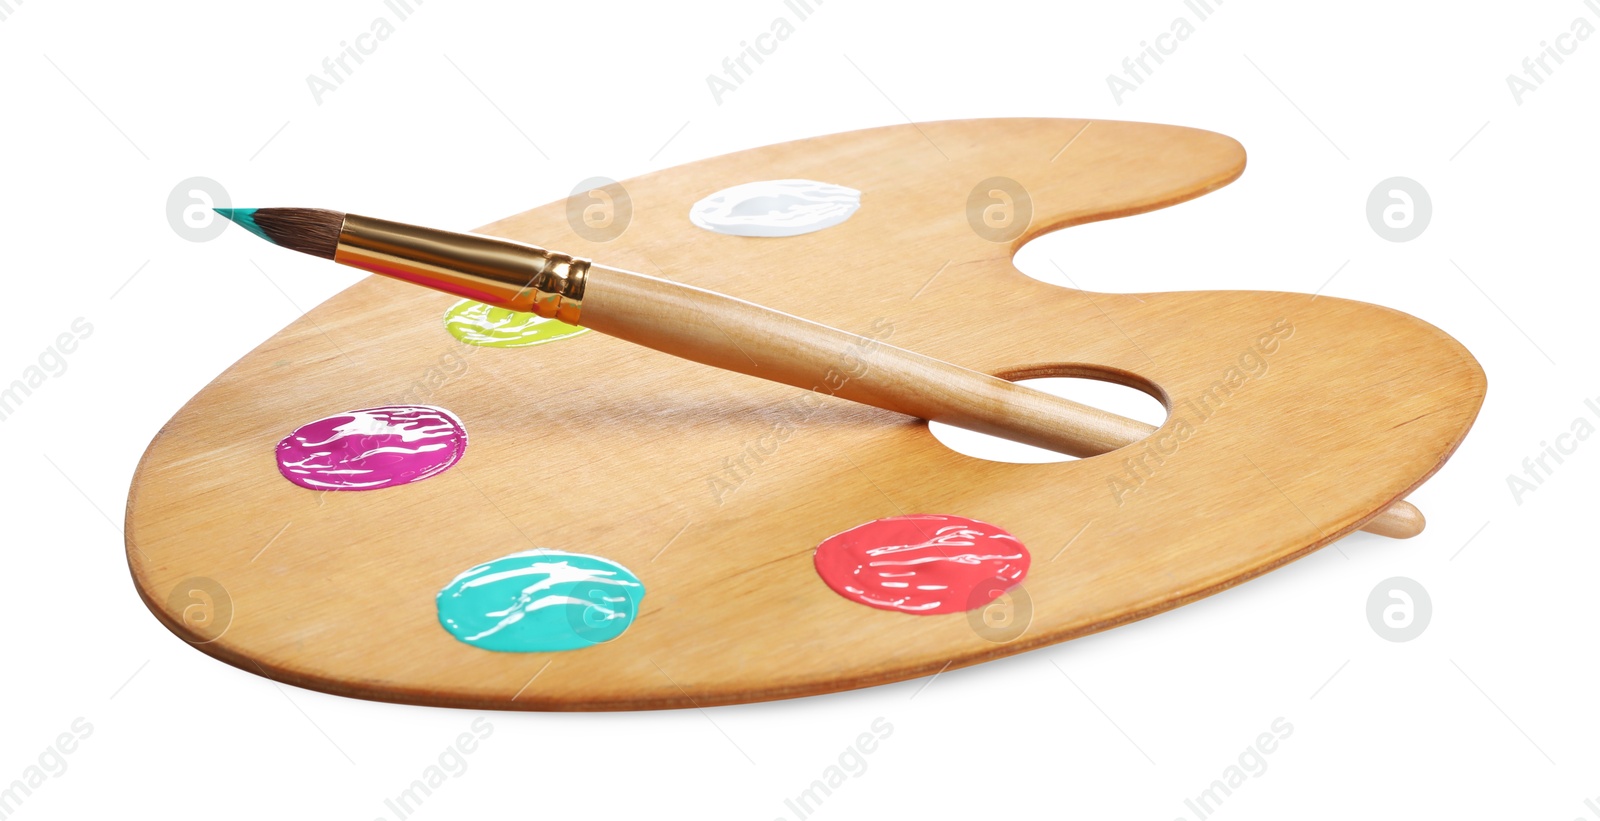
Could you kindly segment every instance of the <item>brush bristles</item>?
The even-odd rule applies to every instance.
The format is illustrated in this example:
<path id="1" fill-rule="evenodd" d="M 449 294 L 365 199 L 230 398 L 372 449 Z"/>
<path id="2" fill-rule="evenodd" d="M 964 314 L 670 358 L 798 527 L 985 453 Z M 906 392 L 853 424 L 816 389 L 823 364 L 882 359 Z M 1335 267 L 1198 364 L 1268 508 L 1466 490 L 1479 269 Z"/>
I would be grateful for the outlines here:
<path id="1" fill-rule="evenodd" d="M 251 215 L 256 226 L 276 244 L 289 249 L 334 260 L 345 213 L 331 210 L 304 208 L 260 208 Z"/>

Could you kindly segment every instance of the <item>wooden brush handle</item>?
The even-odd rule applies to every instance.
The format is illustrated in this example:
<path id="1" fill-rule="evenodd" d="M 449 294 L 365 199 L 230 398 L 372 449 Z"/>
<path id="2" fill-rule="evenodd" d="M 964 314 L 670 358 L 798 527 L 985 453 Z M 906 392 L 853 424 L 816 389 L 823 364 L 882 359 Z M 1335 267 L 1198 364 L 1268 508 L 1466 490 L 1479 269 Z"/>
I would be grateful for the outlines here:
<path id="1" fill-rule="evenodd" d="M 1156 427 L 890 345 L 876 339 L 832 328 L 729 296 L 628 271 L 593 264 L 589 270 L 582 299 L 581 324 L 602 333 L 700 363 L 1080 457 L 1096 456 L 1136 442 L 1156 431 Z M 1420 533 L 1425 522 L 1418 508 L 1399 500 L 1365 524 L 1365 531 L 1405 539 Z"/>

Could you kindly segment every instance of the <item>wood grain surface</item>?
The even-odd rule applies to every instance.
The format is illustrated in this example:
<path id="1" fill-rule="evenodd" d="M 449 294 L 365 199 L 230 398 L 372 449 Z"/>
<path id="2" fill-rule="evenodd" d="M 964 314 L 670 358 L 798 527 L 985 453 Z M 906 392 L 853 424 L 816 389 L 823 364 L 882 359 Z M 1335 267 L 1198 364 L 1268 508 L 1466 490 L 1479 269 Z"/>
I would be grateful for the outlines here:
<path id="1" fill-rule="evenodd" d="M 1286 563 L 1350 532 L 1436 472 L 1467 432 L 1485 395 L 1484 373 L 1461 344 L 1425 322 L 1388 308 L 1309 294 L 1204 291 L 1129 295 L 1080 292 L 1034 281 L 1010 262 L 1021 244 L 1053 229 L 1170 206 L 1228 183 L 1242 172 L 1246 154 L 1235 140 L 1201 130 L 1133 123 L 1022 119 L 920 123 L 826 136 L 727 155 L 625 181 L 633 220 L 614 241 L 590 243 L 573 230 L 559 201 L 480 229 L 724 293 L 1001 377 L 1090 376 L 1142 388 L 1167 404 L 1170 416 L 1151 438 L 1103 456 L 1049 465 L 1000 464 L 954 454 L 908 417 L 696 364 L 594 333 L 526 349 L 470 348 L 448 336 L 440 320 L 452 297 L 372 276 L 317 307 L 237 362 L 179 411 L 151 442 L 129 490 L 127 557 L 139 596 L 174 633 L 221 660 L 288 683 L 355 697 L 474 708 L 564 710 L 681 708 L 819 694 L 922 676 L 1103 630 L 1207 596 Z M 833 594 L 813 572 L 811 550 L 826 537 L 872 519 L 909 513 L 949 513 L 998 524 L 1032 549 L 1033 569 L 1011 600 L 1028 628 L 1005 641 L 966 615 L 916 616 L 864 607 Z M 566 654 L 500 654 L 456 642 L 437 623 L 434 594 L 457 574 L 480 562 L 537 546 L 599 555 L 628 565 L 648 588 L 637 622 L 615 641 Z M 396 402 L 440 404 L 463 419 L 471 441 L 460 464 L 421 483 L 367 492 L 309 492 L 279 476 L 273 447 L 297 425 L 342 411 Z M 863 207 L 846 223 L 814 234 L 774 240 L 713 235 L 689 223 L 689 205 L 730 184 L 802 177 L 861 189 Z M 1020 183 L 1032 207 L 1026 230 L 1002 243 L 983 238 L 968 222 L 968 194 L 996 176 Z M 194 611 L 190 590 L 210 591 L 212 611 Z"/>
<path id="2" fill-rule="evenodd" d="M 1146 439 L 1157 427 L 883 342 L 876 338 L 837 329 L 723 294 L 655 277 L 596 265 L 589 272 L 581 324 L 609 335 L 700 363 L 886 409 L 928 421 L 935 421 L 1078 457 L 1097 456 Z M 1421 532 L 1426 522 L 1418 508 L 1400 500 L 1365 523 L 1363 530 L 1397 538 L 1410 538 Z M 888 335 L 893 329 L 882 317 L 873 326 Z"/>

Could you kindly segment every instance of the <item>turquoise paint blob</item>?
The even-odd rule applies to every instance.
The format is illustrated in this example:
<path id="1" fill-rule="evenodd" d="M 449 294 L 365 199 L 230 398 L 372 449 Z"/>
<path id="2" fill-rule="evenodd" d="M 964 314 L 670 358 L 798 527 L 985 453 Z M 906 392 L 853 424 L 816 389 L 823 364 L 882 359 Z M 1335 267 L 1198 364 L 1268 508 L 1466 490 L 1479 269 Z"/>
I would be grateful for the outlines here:
<path id="1" fill-rule="evenodd" d="M 439 622 L 455 639 L 480 648 L 502 652 L 547 652 L 579 649 L 616 639 L 633 623 L 645 591 L 639 579 L 622 565 L 601 557 L 542 548 L 510 555 L 478 565 L 457 576 L 436 595 Z"/>
<path id="2" fill-rule="evenodd" d="M 275 244 L 277 243 L 255 223 L 254 215 L 260 209 L 250 208 L 213 208 L 214 211 L 233 222 L 245 228 L 259 237 Z"/>

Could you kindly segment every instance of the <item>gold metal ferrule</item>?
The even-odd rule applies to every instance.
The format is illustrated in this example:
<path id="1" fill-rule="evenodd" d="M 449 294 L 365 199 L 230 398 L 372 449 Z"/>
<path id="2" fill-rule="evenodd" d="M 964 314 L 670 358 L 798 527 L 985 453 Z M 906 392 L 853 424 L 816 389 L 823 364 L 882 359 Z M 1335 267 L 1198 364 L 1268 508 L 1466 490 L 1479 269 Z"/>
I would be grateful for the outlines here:
<path id="1" fill-rule="evenodd" d="M 503 308 L 530 313 L 575 325 L 579 323 L 583 293 L 590 260 L 554 252 L 525 243 L 474 234 L 451 232 L 352 214 L 346 214 L 340 233 L 334 261 Z"/>

